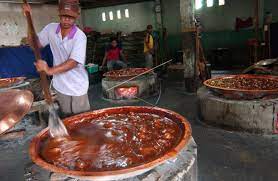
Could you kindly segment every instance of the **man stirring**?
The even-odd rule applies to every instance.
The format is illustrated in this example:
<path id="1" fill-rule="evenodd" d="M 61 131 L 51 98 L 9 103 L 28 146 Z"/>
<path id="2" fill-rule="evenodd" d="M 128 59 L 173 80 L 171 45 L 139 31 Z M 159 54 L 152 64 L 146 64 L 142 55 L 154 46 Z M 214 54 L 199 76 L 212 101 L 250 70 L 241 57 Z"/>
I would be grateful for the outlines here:
<path id="1" fill-rule="evenodd" d="M 51 23 L 44 27 L 42 31 L 38 35 L 38 43 L 40 48 L 42 48 L 49 44 L 53 55 L 53 67 L 49 67 L 44 60 L 38 60 L 35 64 L 38 71 L 43 71 L 48 75 L 53 77 L 53 86 L 57 93 L 57 99 L 64 117 L 72 114 L 76 114 L 90 110 L 90 106 L 87 92 L 89 86 L 88 75 L 84 66 L 85 62 L 87 37 L 75 24 L 76 20 L 79 16 L 80 9 L 78 0 L 62 0 L 59 4 L 59 10 L 60 23 Z M 31 12 L 31 7 L 28 5 L 23 5 L 23 10 L 24 14 L 27 12 Z M 30 39 L 29 35 L 28 39 Z"/>

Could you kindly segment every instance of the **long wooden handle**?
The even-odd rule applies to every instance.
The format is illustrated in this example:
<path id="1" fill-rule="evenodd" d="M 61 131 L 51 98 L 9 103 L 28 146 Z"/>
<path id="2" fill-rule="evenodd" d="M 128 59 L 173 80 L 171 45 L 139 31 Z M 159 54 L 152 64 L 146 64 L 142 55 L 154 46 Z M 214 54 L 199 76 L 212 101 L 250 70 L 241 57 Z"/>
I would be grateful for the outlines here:
<path id="1" fill-rule="evenodd" d="M 33 24 L 31 15 L 28 11 L 25 15 L 26 15 L 27 22 L 28 24 L 28 28 L 30 32 L 31 40 L 32 46 L 33 44 L 35 59 L 40 61 L 41 57 L 39 46 L 37 37 Z M 49 89 L 49 83 L 45 72 L 40 72 L 40 81 L 44 95 L 45 98 L 47 103 L 50 104 L 54 103 L 53 102 Z M 28 5 L 27 1 L 28 0 L 23 0 L 24 4 Z"/>

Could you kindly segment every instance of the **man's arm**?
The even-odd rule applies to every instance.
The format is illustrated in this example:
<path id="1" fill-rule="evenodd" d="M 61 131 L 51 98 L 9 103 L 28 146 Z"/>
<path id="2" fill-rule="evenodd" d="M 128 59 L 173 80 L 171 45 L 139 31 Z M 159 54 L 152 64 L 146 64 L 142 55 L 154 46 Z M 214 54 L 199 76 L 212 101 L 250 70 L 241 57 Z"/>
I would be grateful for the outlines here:
<path id="1" fill-rule="evenodd" d="M 63 73 L 68 71 L 76 67 L 78 64 L 79 63 L 72 59 L 70 59 L 61 64 L 53 67 L 48 67 L 47 63 L 46 62 L 42 60 L 38 60 L 35 64 L 36 67 L 39 72 L 44 71 L 47 75 L 51 76 L 57 74 Z"/>
<path id="2" fill-rule="evenodd" d="M 150 35 L 148 32 L 145 38 L 145 43 L 147 47 L 148 48 L 150 53 L 153 51 L 151 47 L 150 46 Z"/>
<path id="3" fill-rule="evenodd" d="M 105 52 L 105 55 L 102 62 L 102 67 L 105 66 L 107 59 L 107 52 Z"/>
<path id="4" fill-rule="evenodd" d="M 125 55 L 123 54 L 123 50 L 121 50 L 120 53 L 120 55 L 125 62 L 127 62 Z"/>
<path id="5" fill-rule="evenodd" d="M 147 33 L 145 39 L 145 43 L 148 49 L 150 49 L 149 42 L 150 44 L 150 35 L 151 34 Z"/>

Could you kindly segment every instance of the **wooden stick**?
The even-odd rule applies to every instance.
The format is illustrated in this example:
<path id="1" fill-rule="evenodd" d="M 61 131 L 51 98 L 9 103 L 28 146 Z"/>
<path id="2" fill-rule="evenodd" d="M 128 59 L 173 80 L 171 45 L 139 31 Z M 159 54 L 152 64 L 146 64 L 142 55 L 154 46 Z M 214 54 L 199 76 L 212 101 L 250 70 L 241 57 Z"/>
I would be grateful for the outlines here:
<path id="1" fill-rule="evenodd" d="M 30 32 L 31 39 L 33 48 L 34 48 L 34 53 L 36 61 L 42 59 L 41 56 L 37 37 L 34 26 L 33 25 L 31 14 L 28 12 L 24 15 L 26 15 L 27 22 L 28 24 L 28 28 Z M 53 102 L 49 89 L 49 85 L 47 77 L 45 72 L 40 72 L 40 80 L 42 88 L 44 95 L 44 96 L 46 100 L 49 105 L 53 103 Z M 28 5 L 27 0 L 23 0 L 24 4 Z"/>

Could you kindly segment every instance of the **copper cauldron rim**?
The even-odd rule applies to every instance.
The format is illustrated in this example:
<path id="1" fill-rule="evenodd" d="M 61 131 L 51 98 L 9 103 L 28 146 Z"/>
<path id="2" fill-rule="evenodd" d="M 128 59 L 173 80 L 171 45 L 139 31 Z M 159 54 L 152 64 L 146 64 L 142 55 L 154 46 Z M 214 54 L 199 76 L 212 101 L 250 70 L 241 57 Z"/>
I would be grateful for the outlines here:
<path id="1" fill-rule="evenodd" d="M 28 113 L 32 106 L 33 100 L 34 98 L 32 93 L 28 90 L 11 89 L 0 93 L 4 98 L 1 100 L 5 101 L 3 102 L 0 101 L 1 105 L 2 103 L 4 104 L 5 103 L 5 106 L 9 106 L 10 110 L 9 108 L 8 114 L 10 115 L 4 115 L 8 112 L 1 112 L 3 109 L 0 110 L 0 111 L 4 116 L 4 117 L 1 118 L 0 123 L 0 135 L 3 134 L 13 127 Z M 19 104 L 17 103 L 21 101 L 25 101 Z M 23 97 L 23 100 L 19 100 L 17 99 L 22 99 Z"/>
<path id="2" fill-rule="evenodd" d="M 27 77 L 20 76 L 22 77 L 17 77 L 5 78 L 1 78 L 0 81 L 6 81 L 11 80 L 15 82 L 11 83 L 9 83 L 11 84 L 5 87 L 0 87 L 0 89 L 3 88 L 8 88 L 14 86 L 14 84 L 19 84 L 23 82 L 26 78 Z"/>
<path id="3" fill-rule="evenodd" d="M 268 90 L 260 90 L 256 89 L 250 90 L 244 89 L 226 88 L 217 86 L 213 86 L 209 84 L 210 81 L 222 79 L 233 78 L 237 77 L 246 78 L 259 78 L 264 79 L 277 80 L 278 82 L 278 76 L 266 75 L 260 75 L 244 74 L 240 74 L 238 75 L 230 75 L 220 76 L 210 79 L 206 80 L 203 84 L 207 87 L 213 90 L 214 89 L 222 91 L 234 91 L 246 93 L 277 93 L 278 91 L 278 89 Z"/>
<path id="4" fill-rule="evenodd" d="M 115 70 L 110 71 L 105 73 L 106 74 L 103 74 L 104 77 L 115 80 L 120 79 L 126 79 L 134 77 L 142 73 L 150 70 L 150 68 L 125 68 L 125 69 Z M 120 72 L 121 70 L 125 70 L 127 69 L 134 70 L 145 70 L 140 73 L 131 75 L 111 75 L 111 72 Z M 150 71 L 149 73 L 151 73 Z"/>
<path id="5" fill-rule="evenodd" d="M 179 114 L 172 111 L 161 108 L 148 107 L 144 106 L 125 106 L 119 107 L 107 108 L 85 113 L 68 118 L 64 119 L 65 125 L 72 121 L 82 120 L 79 118 L 85 118 L 91 115 L 95 115 L 102 114 L 110 110 L 115 111 L 119 111 L 130 110 L 136 112 L 150 111 L 148 113 L 154 113 L 166 115 L 171 116 L 177 120 L 184 125 L 184 134 L 177 146 L 171 150 L 161 157 L 153 161 L 137 166 L 129 168 L 112 171 L 91 172 L 87 172 L 67 170 L 53 165 L 48 163 L 41 158 L 39 154 L 39 149 L 41 138 L 48 135 L 48 128 L 43 130 L 36 136 L 32 140 L 30 145 L 29 152 L 32 160 L 38 165 L 45 169 L 50 171 L 67 175 L 71 176 L 75 178 L 81 178 L 101 180 L 109 178 L 112 179 L 118 178 L 121 179 L 135 176 L 143 173 L 152 169 L 157 166 L 174 157 L 184 148 L 191 138 L 192 132 L 190 124 L 184 117 Z"/>

